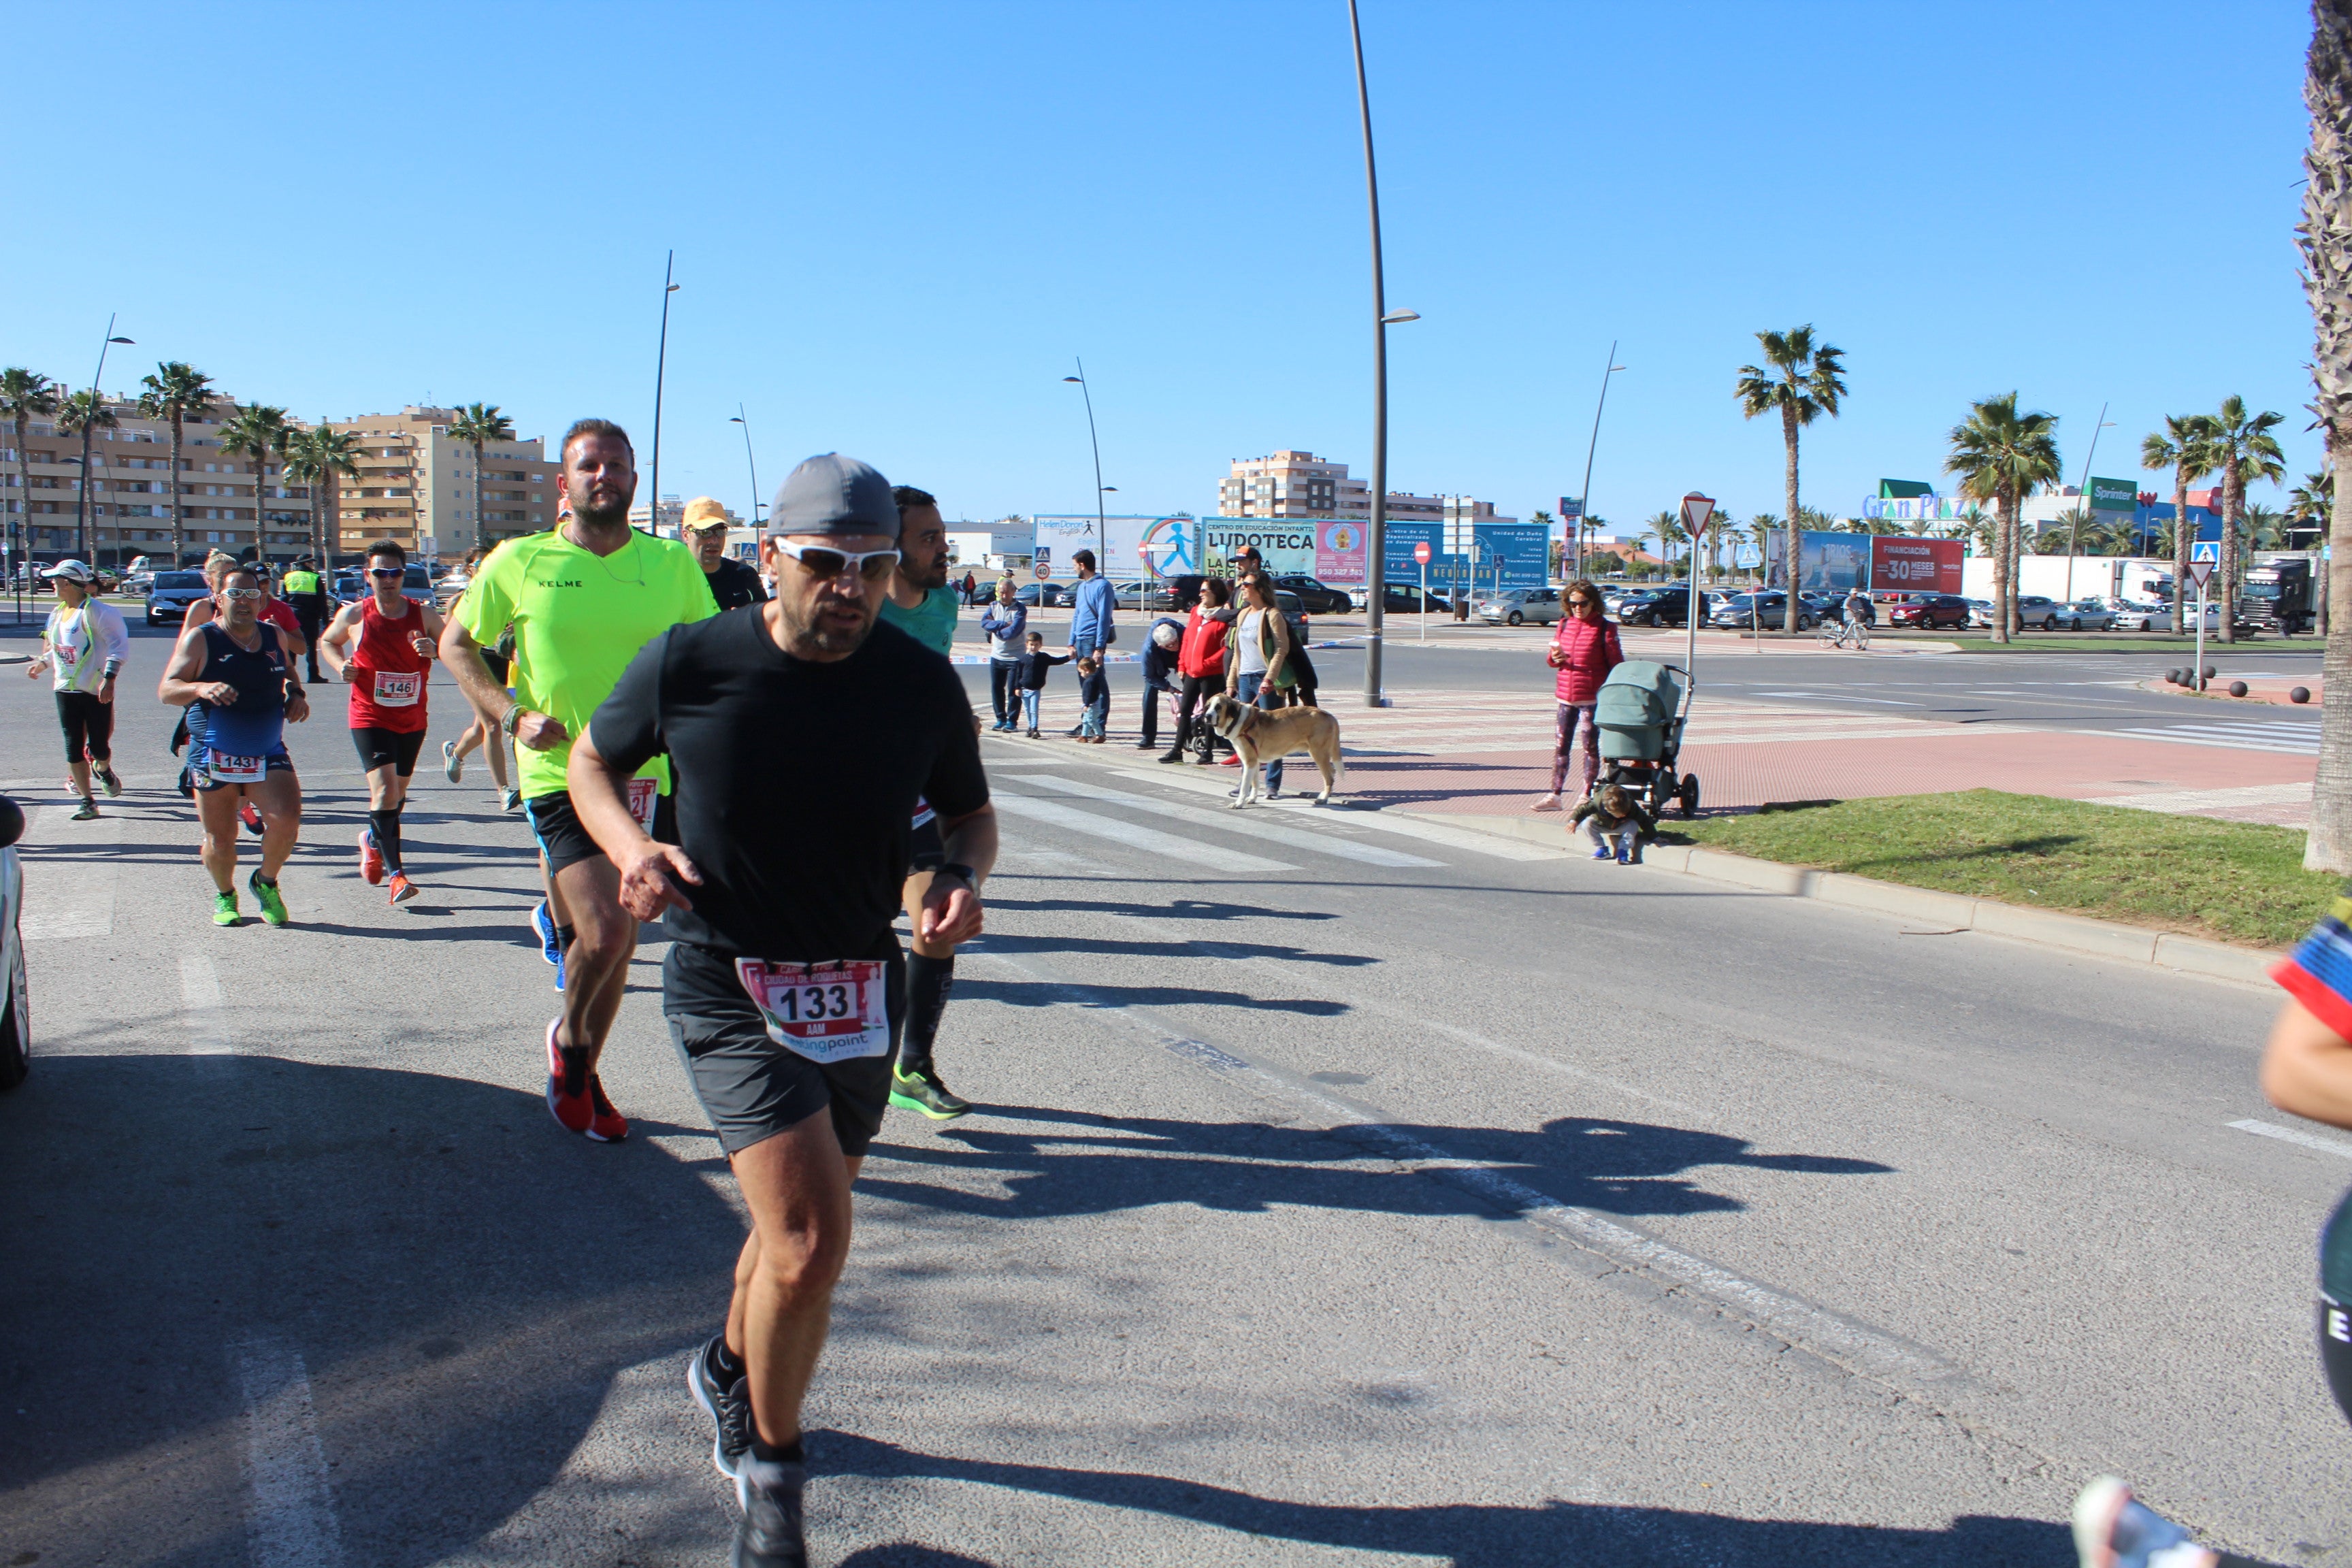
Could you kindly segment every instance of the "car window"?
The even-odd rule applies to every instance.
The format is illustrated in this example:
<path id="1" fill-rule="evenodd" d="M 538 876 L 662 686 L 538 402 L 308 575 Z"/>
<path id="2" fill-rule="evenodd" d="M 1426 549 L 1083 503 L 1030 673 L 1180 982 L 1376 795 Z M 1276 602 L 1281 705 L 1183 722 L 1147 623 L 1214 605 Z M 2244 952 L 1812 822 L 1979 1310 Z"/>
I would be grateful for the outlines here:
<path id="1" fill-rule="evenodd" d="M 188 589 L 203 590 L 207 586 L 200 572 L 193 571 L 172 571 L 156 574 L 152 585 L 156 589 L 184 590 Z"/>

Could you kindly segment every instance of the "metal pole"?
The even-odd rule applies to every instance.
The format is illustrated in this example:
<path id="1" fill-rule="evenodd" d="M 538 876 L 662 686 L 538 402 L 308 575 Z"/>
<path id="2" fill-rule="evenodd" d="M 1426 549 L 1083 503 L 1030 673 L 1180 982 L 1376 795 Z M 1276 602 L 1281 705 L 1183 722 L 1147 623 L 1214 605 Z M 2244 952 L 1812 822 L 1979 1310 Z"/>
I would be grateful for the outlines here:
<path id="1" fill-rule="evenodd" d="M 81 475 L 78 493 L 76 536 L 76 556 L 87 562 L 90 559 L 88 532 L 89 498 L 90 491 L 89 473 L 93 431 L 92 424 L 86 420 L 82 431 Z M 115 340 L 114 330 L 117 315 L 110 313 L 91 385 L 92 406 L 89 412 L 94 417 L 103 395 L 98 390 L 108 349 Z M 259 516 L 259 488 L 257 484 L 257 527 Z"/>
<path id="2" fill-rule="evenodd" d="M 2078 492 L 2074 521 L 2070 526 L 2070 542 L 2066 576 L 2065 599 L 2071 603 L 2073 575 L 2082 515 L 2086 510 L 2089 499 L 2087 484 L 2099 435 L 2108 423 L 2104 418 L 2109 405 L 2104 402 L 2086 454 L 2082 479 L 2077 488 Z"/>
<path id="3" fill-rule="evenodd" d="M 1082 358 L 1074 355 L 1079 373 L 1075 378 L 1081 386 L 1089 422 L 1090 447 L 1092 451 L 1097 489 L 1098 519 L 1097 550 L 1103 559 L 1098 562 L 1098 569 L 1108 573 L 1107 516 L 1099 457 L 1098 438 L 1091 408 L 1090 388 L 1084 375 Z"/>
<path id="4" fill-rule="evenodd" d="M 1428 595 L 1428 564 L 1423 561 L 1420 564 L 1421 586 L 1421 599 L 1419 606 L 1419 639 L 1422 644 L 1426 644 L 1426 602 Z"/>
<path id="5" fill-rule="evenodd" d="M 1367 707 L 1383 707 L 1382 683 L 1387 420 L 1384 283 L 1376 169 L 1368 91 L 1357 0 L 1348 0 L 1358 87 L 1368 195 L 1374 331 L 1374 440 L 1366 562 L 1367 604 L 1364 695 Z"/>
<path id="6" fill-rule="evenodd" d="M 2207 584 L 2201 581 L 2198 585 L 2198 600 L 2195 665 L 2192 670 L 2192 689 L 2200 692 L 2205 689 L 2205 680 L 2203 658 L 2204 634 L 2206 616 Z"/>
<path id="7" fill-rule="evenodd" d="M 739 415 L 733 421 L 742 426 L 746 445 L 747 460 L 752 489 L 751 520 L 755 533 L 760 527 L 760 492 L 756 477 L 756 467 L 747 417 L 744 413 L 743 406 L 739 401 Z"/>
<path id="8" fill-rule="evenodd" d="M 665 272 L 665 288 L 657 355 L 656 392 L 654 417 L 651 471 L 652 493 L 648 513 L 650 533 L 657 538 L 661 491 L 658 478 L 663 384 L 666 369 L 667 321 L 669 295 L 677 290 L 672 279 L 675 251 L 667 252 Z"/>
<path id="9" fill-rule="evenodd" d="M 1610 378 L 1617 368 L 1614 356 L 1618 343 L 1613 339 L 1606 363 L 1603 381 L 1588 449 L 1588 460 L 1583 481 L 1583 494 L 1580 499 L 1580 512 L 1576 533 L 1576 580 L 1582 580 L 1583 532 L 1591 514 L 1590 485 L 1597 446 L 1597 437 Z"/>

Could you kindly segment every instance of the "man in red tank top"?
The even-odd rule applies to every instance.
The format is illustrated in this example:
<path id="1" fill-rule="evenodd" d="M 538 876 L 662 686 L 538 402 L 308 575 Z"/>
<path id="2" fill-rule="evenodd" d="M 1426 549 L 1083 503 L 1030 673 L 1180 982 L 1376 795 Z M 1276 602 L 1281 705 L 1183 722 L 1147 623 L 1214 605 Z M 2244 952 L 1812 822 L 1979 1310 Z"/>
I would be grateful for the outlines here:
<path id="1" fill-rule="evenodd" d="M 389 880 L 389 901 L 396 906 L 417 894 L 403 868 L 400 818 L 408 786 L 428 725 L 426 689 L 443 626 L 436 607 L 403 595 L 406 553 L 398 542 L 387 540 L 371 546 L 366 558 L 370 595 L 341 609 L 320 638 L 320 651 L 338 678 L 350 686 L 350 729 L 369 784 L 369 826 L 358 836 L 362 875 L 373 886 Z"/>

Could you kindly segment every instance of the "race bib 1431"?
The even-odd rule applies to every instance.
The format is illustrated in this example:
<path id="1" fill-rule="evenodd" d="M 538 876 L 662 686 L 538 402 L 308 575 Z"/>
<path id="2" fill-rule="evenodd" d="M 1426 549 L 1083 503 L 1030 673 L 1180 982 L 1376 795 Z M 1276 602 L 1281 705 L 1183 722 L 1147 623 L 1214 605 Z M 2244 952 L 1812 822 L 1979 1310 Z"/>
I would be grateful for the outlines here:
<path id="1" fill-rule="evenodd" d="M 823 1064 L 885 1055 L 890 1047 L 885 987 L 886 963 L 878 959 L 810 964 L 777 964 L 749 957 L 735 961 L 739 979 L 761 1012 L 770 1037 L 807 1059 Z"/>

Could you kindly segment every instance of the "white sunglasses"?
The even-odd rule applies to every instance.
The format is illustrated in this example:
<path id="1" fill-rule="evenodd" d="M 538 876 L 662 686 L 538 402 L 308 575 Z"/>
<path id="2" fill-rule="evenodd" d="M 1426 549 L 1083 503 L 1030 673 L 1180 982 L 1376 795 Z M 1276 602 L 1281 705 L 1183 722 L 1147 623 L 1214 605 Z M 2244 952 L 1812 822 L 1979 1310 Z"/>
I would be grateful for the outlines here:
<path id="1" fill-rule="evenodd" d="M 777 552 L 793 558 L 804 569 L 820 579 L 830 580 L 853 574 L 868 582 L 876 581 L 895 569 L 902 553 L 897 549 L 852 553 L 814 544 L 794 544 L 781 539 L 771 539 Z"/>

